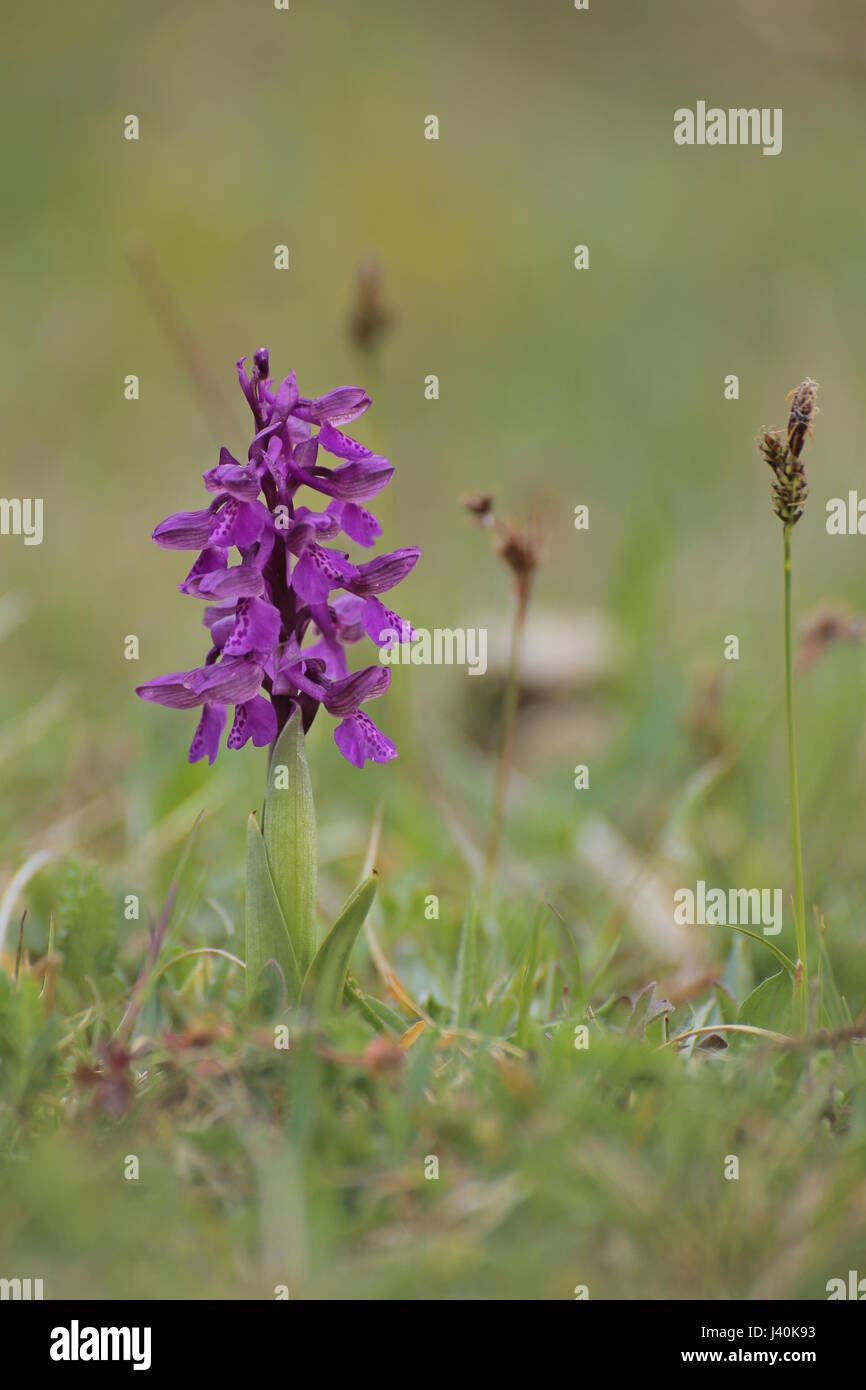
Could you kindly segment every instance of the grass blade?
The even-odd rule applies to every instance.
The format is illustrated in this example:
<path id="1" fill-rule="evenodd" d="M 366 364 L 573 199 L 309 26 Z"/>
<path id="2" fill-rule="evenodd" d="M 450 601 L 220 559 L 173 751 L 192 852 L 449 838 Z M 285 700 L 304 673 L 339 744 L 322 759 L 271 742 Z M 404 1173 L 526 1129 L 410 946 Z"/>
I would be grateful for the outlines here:
<path id="1" fill-rule="evenodd" d="M 539 908 L 534 921 L 522 975 L 520 988 L 516 1034 L 516 1042 L 519 1047 L 524 1048 L 528 1047 L 530 1024 L 530 1009 L 540 953 L 542 925 L 544 909 L 543 903 Z"/>
<path id="2" fill-rule="evenodd" d="M 796 969 L 792 960 L 777 946 L 765 937 L 737 924 L 727 923 L 729 924 L 709 924 L 713 925 L 720 925 L 750 938 L 754 941 L 768 949 L 793 979 Z"/>
<path id="3" fill-rule="evenodd" d="M 454 1025 L 459 1028 L 466 1028 L 469 1024 L 472 1007 L 478 993 L 478 938 L 477 927 L 478 915 L 476 905 L 470 900 L 467 905 L 461 930 L 455 985 L 453 1016 Z"/>

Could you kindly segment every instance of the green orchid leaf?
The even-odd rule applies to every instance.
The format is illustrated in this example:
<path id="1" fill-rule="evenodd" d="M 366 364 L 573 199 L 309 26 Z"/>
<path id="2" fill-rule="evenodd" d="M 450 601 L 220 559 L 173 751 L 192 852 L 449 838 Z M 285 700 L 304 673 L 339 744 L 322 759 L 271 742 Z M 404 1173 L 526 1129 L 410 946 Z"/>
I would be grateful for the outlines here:
<path id="1" fill-rule="evenodd" d="M 348 898 L 334 924 L 320 946 L 304 981 L 301 998 L 319 1014 L 333 1014 L 338 1011 L 346 980 L 351 952 L 372 904 L 376 893 L 376 877 L 371 875 Z"/>
<path id="2" fill-rule="evenodd" d="M 250 815 L 247 830 L 246 911 L 246 978 L 248 999 L 254 997 L 261 972 L 270 961 L 275 961 L 283 977 L 290 1001 L 295 1004 L 300 996 L 301 979 L 296 958 L 268 866 L 265 844 L 254 815 Z"/>
<path id="3" fill-rule="evenodd" d="M 285 1012 L 288 1002 L 288 993 L 282 971 L 274 959 L 269 959 L 262 968 L 253 994 L 248 999 L 248 1009 L 251 1016 L 268 1020 L 276 1018 Z"/>
<path id="4" fill-rule="evenodd" d="M 270 874 L 302 980 L 308 970 L 316 951 L 317 836 L 311 780 L 305 749 L 300 713 L 296 710 L 283 728 L 270 759 L 262 829 Z"/>

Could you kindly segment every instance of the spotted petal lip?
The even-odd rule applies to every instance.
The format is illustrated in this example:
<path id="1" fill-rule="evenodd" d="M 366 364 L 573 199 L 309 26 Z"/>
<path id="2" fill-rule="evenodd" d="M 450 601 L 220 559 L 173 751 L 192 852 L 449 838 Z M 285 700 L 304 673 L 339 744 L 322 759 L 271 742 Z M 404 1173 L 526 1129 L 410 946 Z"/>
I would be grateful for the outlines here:
<path id="1" fill-rule="evenodd" d="M 292 583 L 295 593 L 308 603 L 326 603 L 331 590 L 345 586 L 353 580 L 357 573 L 356 567 L 348 562 L 345 556 L 334 550 L 316 543 L 307 545 L 292 574 Z"/>
<path id="2" fill-rule="evenodd" d="M 343 756 L 356 767 L 363 768 L 365 760 L 371 760 L 381 764 L 398 756 L 396 746 L 377 727 L 365 712 L 359 710 L 341 722 L 334 731 L 334 739 Z"/>
<path id="3" fill-rule="evenodd" d="M 209 535 L 209 543 L 213 546 L 245 548 L 258 540 L 269 517 L 268 509 L 259 501 L 241 501 L 234 497 L 230 497 L 217 515 Z"/>
<path id="4" fill-rule="evenodd" d="M 322 424 L 318 437 L 318 442 L 322 447 L 335 456 L 346 460 L 357 461 L 377 457 L 372 450 L 346 435 L 327 421 Z"/>
<path id="5" fill-rule="evenodd" d="M 191 763 L 206 757 L 212 766 L 218 754 L 220 740 L 226 721 L 226 709 L 224 705 L 207 703 L 203 705 L 202 714 L 191 743 L 187 759 Z"/>
<path id="6" fill-rule="evenodd" d="M 390 647 L 401 642 L 411 642 L 416 634 L 410 624 L 393 610 L 387 608 L 372 594 L 365 602 L 363 612 L 363 625 L 367 635 L 379 646 Z"/>
<path id="7" fill-rule="evenodd" d="M 240 749 L 250 739 L 256 747 L 265 746 L 273 741 L 277 732 L 277 722 L 275 710 L 267 700 L 260 696 L 256 696 L 249 700 L 238 704 L 235 713 L 235 718 L 226 745 L 231 749 Z"/>
<path id="8" fill-rule="evenodd" d="M 381 534 L 382 529 L 376 517 L 366 509 L 354 502 L 332 501 L 327 509 L 333 518 L 335 524 L 357 543 L 365 547 L 372 546 Z"/>
<path id="9" fill-rule="evenodd" d="M 250 597 L 238 600 L 233 628 L 223 648 L 224 656 L 242 655 L 254 651 L 272 650 L 279 637 L 281 621 L 279 610 L 261 598 Z"/>

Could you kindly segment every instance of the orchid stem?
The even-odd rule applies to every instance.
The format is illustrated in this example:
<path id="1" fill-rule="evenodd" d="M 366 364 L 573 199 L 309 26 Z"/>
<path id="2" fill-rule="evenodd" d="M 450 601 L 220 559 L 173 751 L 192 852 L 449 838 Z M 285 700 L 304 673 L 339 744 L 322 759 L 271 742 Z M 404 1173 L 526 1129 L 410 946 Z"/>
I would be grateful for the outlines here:
<path id="1" fill-rule="evenodd" d="M 792 840 L 795 887 L 795 929 L 798 960 L 794 986 L 795 1027 L 804 1032 L 808 1022 L 808 981 L 806 961 L 806 940 L 804 894 L 798 780 L 794 726 L 793 691 L 792 590 L 791 525 L 783 525 L 784 611 L 785 647 L 786 713 Z"/>

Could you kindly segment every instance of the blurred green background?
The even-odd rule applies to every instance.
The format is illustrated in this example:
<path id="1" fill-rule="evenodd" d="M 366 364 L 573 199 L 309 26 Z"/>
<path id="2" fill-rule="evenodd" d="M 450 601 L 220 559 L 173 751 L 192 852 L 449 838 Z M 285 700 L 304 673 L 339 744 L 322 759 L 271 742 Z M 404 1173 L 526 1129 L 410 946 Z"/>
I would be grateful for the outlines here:
<path id="1" fill-rule="evenodd" d="M 866 119 L 866 14 L 849 0 L 592 2 L 587 13 L 564 1 L 293 1 L 287 14 L 260 3 L 95 3 L 82 10 L 55 1 L 4 15 L 2 164 L 3 495 L 45 498 L 44 545 L 0 538 L 0 885 L 39 849 L 99 860 L 115 895 L 139 890 L 153 910 L 196 810 L 209 809 L 198 846 L 211 894 L 240 915 L 242 824 L 260 798 L 261 761 L 250 748 L 210 769 L 184 763 L 194 717 L 144 706 L 132 693 L 140 679 L 199 663 L 205 652 L 199 604 L 175 591 L 187 558 L 153 546 L 151 528 L 170 511 L 198 507 L 221 443 L 243 458 L 250 432 L 233 362 L 267 343 L 274 376 L 295 368 L 304 395 L 356 381 L 375 396 L 356 432 L 397 466 L 380 510 L 386 547 L 420 543 L 424 556 L 397 604 L 417 625 L 501 627 L 510 609 L 509 577 L 458 503 L 465 491 L 491 490 L 504 517 L 541 516 L 546 545 L 532 612 L 586 624 L 527 655 L 539 736 L 519 754 L 502 872 L 505 887 L 557 889 L 591 936 L 631 889 L 596 881 L 576 846 L 586 825 L 610 824 L 663 882 L 791 885 L 782 695 L 781 538 L 754 436 L 786 421 L 785 393 L 807 374 L 820 382 L 820 414 L 806 460 L 812 496 L 794 535 L 796 612 L 830 600 L 864 610 L 864 538 L 826 535 L 825 501 L 866 484 L 861 452 L 866 422 L 866 185 L 859 136 Z M 418 989 L 436 987 L 435 937 L 419 906 L 428 891 L 443 894 L 442 941 L 453 946 L 474 847 L 484 842 L 493 776 L 488 699 L 463 672 L 401 667 L 375 718 L 400 746 L 399 762 L 358 773 L 340 761 L 323 717 L 309 740 L 323 839 L 323 895 L 330 904 L 356 876 L 375 805 L 384 804 L 383 863 L 393 945 Z M 797 681 L 807 901 L 825 912 L 833 961 L 854 1010 L 864 1002 L 862 824 L 864 655 L 858 644 L 838 644 Z M 672 113 L 701 99 L 711 105 L 783 108 L 783 150 L 675 147 Z M 378 257 L 395 323 L 373 355 L 359 351 L 347 329 L 360 264 Z M 27 895 L 35 943 L 43 940 L 55 887 L 50 868 Z M 640 931 L 621 984 L 647 979 L 654 951 Z M 195 348 L 183 354 L 167 329 L 155 275 Z M 573 764 L 590 764 L 590 790 L 572 790 Z M 140 637 L 141 661 L 123 660 L 125 635 Z M 723 661 L 725 635 L 739 635 L 740 661 Z M 564 663 L 569 672 L 551 696 L 546 670 Z M 124 400 L 126 374 L 140 376 L 141 400 Z M 274 270 L 275 244 L 289 245 L 291 269 Z M 589 245 L 590 269 L 573 269 L 575 244 Z M 589 531 L 573 529 L 576 504 L 590 506 Z M 122 138 L 128 113 L 141 121 L 139 142 Z M 726 374 L 739 376 L 739 401 L 723 399 Z M 427 114 L 440 118 L 439 142 L 423 139 Z M 429 373 L 440 377 L 440 400 L 424 398 Z M 794 950 L 788 902 L 783 946 Z"/>

